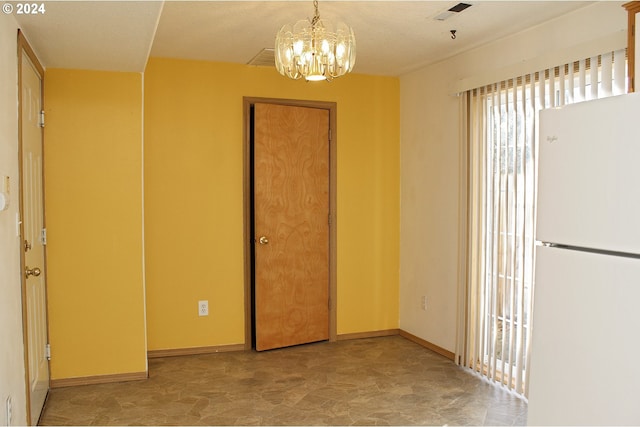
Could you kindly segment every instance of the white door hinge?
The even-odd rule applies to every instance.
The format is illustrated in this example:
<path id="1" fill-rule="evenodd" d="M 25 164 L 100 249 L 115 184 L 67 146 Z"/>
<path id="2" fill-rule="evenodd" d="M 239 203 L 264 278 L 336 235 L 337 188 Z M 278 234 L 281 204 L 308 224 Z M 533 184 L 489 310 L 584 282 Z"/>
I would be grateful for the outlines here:
<path id="1" fill-rule="evenodd" d="M 45 124 L 45 113 L 43 109 L 40 113 L 40 121 L 39 126 L 43 128 L 44 128 Z"/>
<path id="2" fill-rule="evenodd" d="M 45 349 L 45 355 L 46 359 L 50 361 L 51 359 L 51 349 L 50 344 L 46 344 Z"/>
<path id="3" fill-rule="evenodd" d="M 47 244 L 47 232 L 46 228 L 43 228 L 41 231 L 41 244 L 44 246 L 48 245 Z"/>

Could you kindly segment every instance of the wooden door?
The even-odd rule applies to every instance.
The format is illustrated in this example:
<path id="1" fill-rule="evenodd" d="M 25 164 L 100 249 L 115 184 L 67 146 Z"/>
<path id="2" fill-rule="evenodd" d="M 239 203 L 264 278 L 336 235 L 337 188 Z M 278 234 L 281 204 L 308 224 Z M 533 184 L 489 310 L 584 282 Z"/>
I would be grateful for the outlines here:
<path id="1" fill-rule="evenodd" d="M 256 349 L 260 351 L 329 339 L 329 110 L 295 106 L 256 103 L 254 111 L 254 216 L 255 250 L 255 323 Z"/>
<path id="2" fill-rule="evenodd" d="M 48 342 L 45 270 L 45 249 L 43 191 L 43 141 L 41 121 L 42 101 L 42 84 L 41 75 L 25 53 L 21 54 L 21 178 L 21 199 L 22 237 L 24 256 L 23 316 L 24 320 L 25 346 L 29 386 L 28 390 L 29 396 L 30 422 L 33 426 L 38 422 L 49 388 L 49 367 L 46 347 Z"/>

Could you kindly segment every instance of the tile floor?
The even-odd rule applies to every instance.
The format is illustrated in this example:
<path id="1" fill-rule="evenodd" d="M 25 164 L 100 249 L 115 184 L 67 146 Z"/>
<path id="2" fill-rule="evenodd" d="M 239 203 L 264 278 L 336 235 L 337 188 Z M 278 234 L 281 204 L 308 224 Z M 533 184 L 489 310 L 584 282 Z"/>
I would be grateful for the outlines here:
<path id="1" fill-rule="evenodd" d="M 402 337 L 387 337 L 312 344 L 265 352 L 239 352 L 154 359 L 149 360 L 149 380 L 142 381 L 61 388 L 52 390 L 40 421 L 40 425 L 446 425 L 526 425 L 527 403 L 501 388 L 486 381 L 446 359 Z"/>

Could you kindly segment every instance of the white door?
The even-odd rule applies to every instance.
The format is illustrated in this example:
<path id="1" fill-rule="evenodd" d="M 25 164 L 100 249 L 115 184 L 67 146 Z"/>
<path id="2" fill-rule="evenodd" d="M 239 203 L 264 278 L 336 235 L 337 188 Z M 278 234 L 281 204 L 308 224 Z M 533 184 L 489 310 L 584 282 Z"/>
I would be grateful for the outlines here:
<path id="1" fill-rule="evenodd" d="M 45 252 L 43 235 L 44 225 L 43 186 L 43 141 L 40 112 L 42 111 L 42 79 L 37 70 L 23 51 L 21 58 L 21 126 L 22 136 L 21 140 L 22 208 L 22 233 L 24 256 L 24 271 L 23 304 L 26 341 L 26 352 L 29 387 L 30 421 L 32 425 L 37 424 L 49 389 L 49 366 L 46 352 L 47 338 L 47 320 L 45 266 Z"/>
<path id="2" fill-rule="evenodd" d="M 548 109 L 540 112 L 540 126 L 536 240 L 581 247 L 640 254 L 640 228 L 637 224 L 640 217 L 640 198 L 637 193 L 637 184 L 640 180 L 640 169 L 637 162 L 640 157 L 640 128 L 637 123 L 640 116 L 640 92 L 573 104 L 557 109 Z"/>
<path id="3" fill-rule="evenodd" d="M 640 421 L 640 407 L 637 388 L 640 377 L 640 365 L 636 359 L 640 352 L 638 304 L 640 300 L 640 259 L 600 254 L 548 247 L 536 247 L 536 284 L 534 301 L 535 311 L 533 319 L 531 365 L 529 382 L 528 425 L 638 425 Z"/>

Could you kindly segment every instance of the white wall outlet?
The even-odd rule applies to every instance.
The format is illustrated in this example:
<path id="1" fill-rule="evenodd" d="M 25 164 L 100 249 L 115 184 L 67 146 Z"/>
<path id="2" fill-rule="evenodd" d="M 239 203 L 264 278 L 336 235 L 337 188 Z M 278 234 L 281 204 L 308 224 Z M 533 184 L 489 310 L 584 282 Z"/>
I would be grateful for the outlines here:
<path id="1" fill-rule="evenodd" d="M 424 311 L 428 310 L 427 309 L 427 297 L 423 295 L 421 298 L 421 309 Z"/>
<path id="2" fill-rule="evenodd" d="M 198 301 L 198 312 L 199 316 L 208 316 L 209 312 L 208 304 L 208 300 L 200 300 L 202 301 Z"/>
<path id="3" fill-rule="evenodd" d="M 10 202 L 10 178 L 7 176 L 2 177 L 2 182 L 0 186 L 0 212 L 8 209 Z"/>
<path id="4" fill-rule="evenodd" d="M 8 396 L 6 400 L 6 425 L 11 427 L 12 423 L 12 401 L 11 396 Z"/>
<path id="5" fill-rule="evenodd" d="M 3 211 L 8 209 L 9 205 L 9 198 L 8 194 L 4 193 L 5 192 L 0 192 L 0 211 Z"/>

